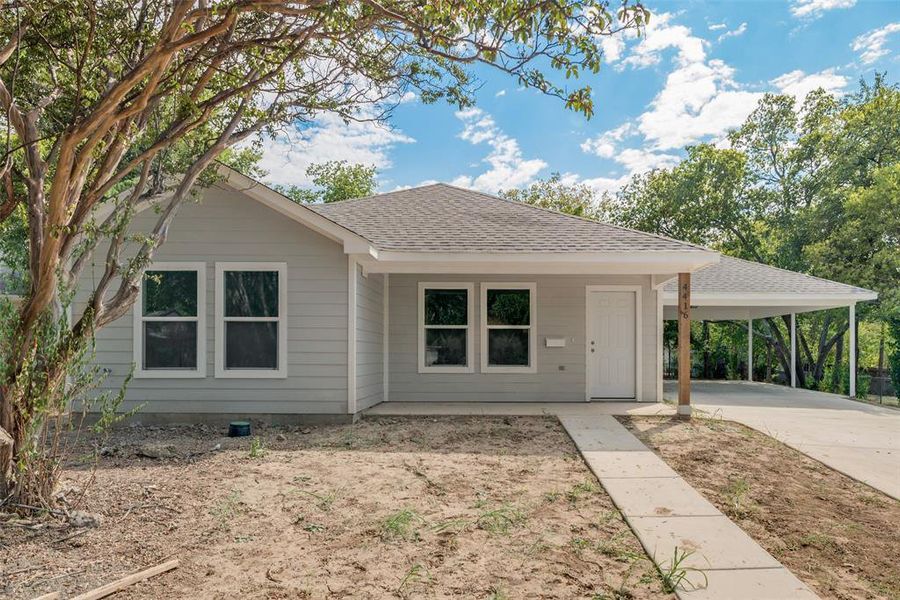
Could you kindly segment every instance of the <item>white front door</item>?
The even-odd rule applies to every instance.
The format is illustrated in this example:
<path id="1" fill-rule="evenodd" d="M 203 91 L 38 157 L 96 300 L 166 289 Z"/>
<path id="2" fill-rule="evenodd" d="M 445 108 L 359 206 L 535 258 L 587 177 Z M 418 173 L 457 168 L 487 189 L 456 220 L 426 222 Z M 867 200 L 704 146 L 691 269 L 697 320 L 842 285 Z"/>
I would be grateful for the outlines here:
<path id="1" fill-rule="evenodd" d="M 632 291 L 590 291 L 587 295 L 587 362 L 588 394 L 591 399 L 634 399 L 636 390 L 636 293 Z"/>

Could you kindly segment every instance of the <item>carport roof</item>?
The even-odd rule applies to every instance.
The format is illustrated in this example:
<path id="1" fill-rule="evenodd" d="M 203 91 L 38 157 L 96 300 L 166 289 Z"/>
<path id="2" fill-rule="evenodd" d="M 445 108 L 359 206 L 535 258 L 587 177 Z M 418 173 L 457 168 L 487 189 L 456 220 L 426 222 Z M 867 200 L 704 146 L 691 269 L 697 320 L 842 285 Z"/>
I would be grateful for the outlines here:
<path id="1" fill-rule="evenodd" d="M 762 264 L 722 255 L 719 263 L 704 267 L 693 273 L 691 279 L 691 293 L 692 317 L 698 319 L 722 320 L 756 318 L 799 312 L 806 312 L 851 305 L 857 302 L 877 299 L 877 293 L 866 289 Z M 664 285 L 664 302 L 667 306 L 665 318 L 675 318 L 674 307 L 677 303 L 677 280 L 673 279 Z"/>

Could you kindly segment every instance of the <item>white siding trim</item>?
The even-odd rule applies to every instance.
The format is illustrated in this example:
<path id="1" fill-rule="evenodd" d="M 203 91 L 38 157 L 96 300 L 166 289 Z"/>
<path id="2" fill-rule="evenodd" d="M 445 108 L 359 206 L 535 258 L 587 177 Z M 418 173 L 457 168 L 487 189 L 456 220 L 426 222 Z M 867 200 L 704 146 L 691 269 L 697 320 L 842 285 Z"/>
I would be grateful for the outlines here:
<path id="1" fill-rule="evenodd" d="M 389 273 L 383 274 L 383 326 L 382 330 L 383 354 L 383 402 L 389 401 L 389 298 L 390 294 Z"/>
<path id="2" fill-rule="evenodd" d="M 481 324 L 479 332 L 481 340 L 480 348 L 481 360 L 481 373 L 537 373 L 537 325 L 536 282 L 481 282 L 480 302 Z M 529 366 L 492 366 L 488 364 L 488 335 L 487 312 L 487 293 L 488 289 L 528 289 L 530 302 L 529 327 Z"/>
<path id="3" fill-rule="evenodd" d="M 150 320 L 167 321 L 183 320 L 197 322 L 197 368 L 192 370 L 182 369 L 157 369 L 145 370 L 143 366 L 143 323 L 146 319 L 142 316 L 143 304 L 143 272 L 136 300 L 133 306 L 133 356 L 135 365 L 134 378 L 205 378 L 207 358 L 206 351 L 206 262 L 156 262 L 146 267 L 143 271 L 193 271 L 197 273 L 197 318 L 159 318 Z M 72 310 L 70 305 L 66 310 Z"/>
<path id="4" fill-rule="evenodd" d="M 418 338 L 417 351 L 418 372 L 422 374 L 435 373 L 474 373 L 474 284 L 470 282 L 420 282 L 418 283 L 417 340 Z M 465 366 L 425 366 L 425 333 L 424 310 L 424 293 L 426 289 L 465 289 L 467 293 L 467 322 L 466 326 L 467 358 Z"/>
<path id="5" fill-rule="evenodd" d="M 585 290 L 585 327 L 586 333 L 590 322 L 589 308 L 589 296 L 592 291 L 622 291 L 635 292 L 635 402 L 642 402 L 642 351 L 643 347 L 642 338 L 642 295 L 643 287 L 639 285 L 586 285 Z M 588 336 L 585 335 L 585 400 L 591 402 L 590 389 L 590 357 Z"/>
<path id="6" fill-rule="evenodd" d="M 356 379 L 357 351 L 357 305 L 358 301 L 357 294 L 357 261 L 351 254 L 348 258 L 348 326 L 347 331 L 348 339 L 347 389 L 348 395 L 347 400 L 348 414 L 355 414 L 357 409 L 357 383 Z"/>
<path id="7" fill-rule="evenodd" d="M 215 374 L 216 378 L 265 379 L 287 378 L 287 363 L 288 347 L 287 343 L 288 321 L 287 267 L 285 262 L 215 262 L 215 269 Z M 279 279 L 278 352 L 278 368 L 274 370 L 264 370 L 242 369 L 230 370 L 225 368 L 225 335 L 224 294 L 224 271 L 277 271 Z"/>

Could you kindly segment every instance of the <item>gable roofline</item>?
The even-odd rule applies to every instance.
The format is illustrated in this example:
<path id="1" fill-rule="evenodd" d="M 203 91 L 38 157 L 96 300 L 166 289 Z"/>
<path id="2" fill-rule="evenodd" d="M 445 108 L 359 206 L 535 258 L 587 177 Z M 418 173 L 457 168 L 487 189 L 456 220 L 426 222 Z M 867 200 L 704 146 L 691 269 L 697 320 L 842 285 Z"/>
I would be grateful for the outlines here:
<path id="1" fill-rule="evenodd" d="M 475 194 L 491 200 L 505 202 L 518 207 L 550 214 L 568 219 L 600 225 L 631 233 L 679 244 L 701 252 L 718 253 L 708 248 L 696 244 L 657 234 L 642 231 L 607 222 L 570 214 L 544 207 L 537 206 L 524 202 L 513 200 L 481 191 L 443 182 L 437 182 L 429 184 L 417 186 L 376 194 L 329 203 L 330 206 L 341 205 L 380 198 L 404 192 L 423 190 L 430 188 L 447 188 L 471 194 Z M 305 206 L 314 206 L 307 203 Z"/>

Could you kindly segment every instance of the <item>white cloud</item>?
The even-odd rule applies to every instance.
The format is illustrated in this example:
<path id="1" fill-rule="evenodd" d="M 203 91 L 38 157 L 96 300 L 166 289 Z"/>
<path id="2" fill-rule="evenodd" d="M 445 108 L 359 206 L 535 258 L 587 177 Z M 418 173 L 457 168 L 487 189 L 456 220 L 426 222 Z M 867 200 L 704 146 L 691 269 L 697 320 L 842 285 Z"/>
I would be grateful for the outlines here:
<path id="1" fill-rule="evenodd" d="M 274 138 L 262 139 L 263 155 L 259 166 L 270 173 L 265 179 L 271 183 L 287 185 L 311 185 L 305 171 L 310 164 L 336 160 L 346 160 L 352 163 L 372 165 L 382 169 L 392 166 L 387 153 L 397 144 L 414 142 L 415 140 L 401 132 L 371 121 L 345 123 L 336 115 L 324 114 L 311 127 L 293 129 Z"/>
<path id="2" fill-rule="evenodd" d="M 816 19 L 826 12 L 832 10 L 849 8 L 855 5 L 857 0 L 794 0 L 790 10 L 794 17 Z"/>
<path id="3" fill-rule="evenodd" d="M 835 73 L 835 69 L 831 68 L 817 73 L 807 74 L 801 70 L 795 70 L 784 74 L 774 79 L 770 83 L 782 94 L 792 95 L 802 101 L 809 92 L 822 87 L 828 92 L 834 94 L 840 93 L 848 83 L 848 78 Z"/>
<path id="4" fill-rule="evenodd" d="M 707 42 L 700 38 L 692 35 L 690 29 L 684 26 L 670 24 L 672 15 L 668 13 L 662 13 L 651 20 L 642 39 L 632 50 L 629 56 L 624 59 L 621 64 L 639 69 L 655 65 L 660 62 L 663 51 L 672 48 L 677 49 L 676 60 L 679 64 L 688 64 L 703 60 L 705 56 L 704 46 Z"/>
<path id="5" fill-rule="evenodd" d="M 730 129 L 739 125 L 754 108 L 762 94 L 742 90 L 733 78 L 734 70 L 721 60 L 711 60 L 691 63 L 677 68 L 668 75 L 664 86 L 651 103 L 649 109 L 638 118 L 638 129 L 655 150 L 664 150 L 678 148 L 705 138 L 722 136 Z"/>
<path id="6" fill-rule="evenodd" d="M 507 93 L 506 89 L 502 89 L 495 93 L 495 97 L 501 97 L 506 95 Z"/>
<path id="7" fill-rule="evenodd" d="M 727 38 L 733 37 L 737 37 L 743 35 L 747 30 L 748 26 L 746 22 L 742 22 L 735 30 L 726 31 L 717 38 L 718 43 Z"/>
<path id="8" fill-rule="evenodd" d="M 724 23 L 719 23 L 715 24 L 710 24 L 707 28 L 711 31 L 715 31 L 728 28 L 726 27 L 728 26 Z"/>
<path id="9" fill-rule="evenodd" d="M 644 149 L 632 148 L 628 148 L 619 152 L 615 158 L 616 162 L 622 164 L 629 174 L 640 173 L 659 168 L 668 168 L 677 164 L 681 159 L 678 155 L 659 153 Z"/>
<path id="10" fill-rule="evenodd" d="M 860 59 L 865 64 L 870 64 L 890 54 L 890 50 L 885 47 L 887 43 L 887 38 L 892 34 L 900 32 L 900 22 L 894 22 L 856 37 L 851 44 L 851 48 L 855 51 L 860 53 Z"/>
<path id="11" fill-rule="evenodd" d="M 614 63 L 620 59 L 625 49 L 625 40 L 624 42 L 625 31 L 614 35 L 605 35 L 600 38 L 600 42 L 603 58 L 610 63 Z"/>
<path id="12" fill-rule="evenodd" d="M 622 141 L 625 137 L 634 133 L 635 127 L 630 123 L 626 123 L 616 128 L 606 132 L 593 138 L 589 138 L 580 145 L 582 151 L 604 158 L 611 158 L 616 154 L 617 143 Z"/>
<path id="13" fill-rule="evenodd" d="M 471 108 L 455 113 L 464 125 L 460 138 L 474 145 L 486 144 L 492 149 L 483 161 L 490 166 L 485 172 L 475 177 L 462 175 L 453 180 L 452 184 L 492 193 L 504 188 L 518 187 L 529 184 L 547 164 L 542 159 L 525 159 L 517 140 L 506 135 L 497 125 L 493 118 L 482 110 L 477 108 Z"/>

